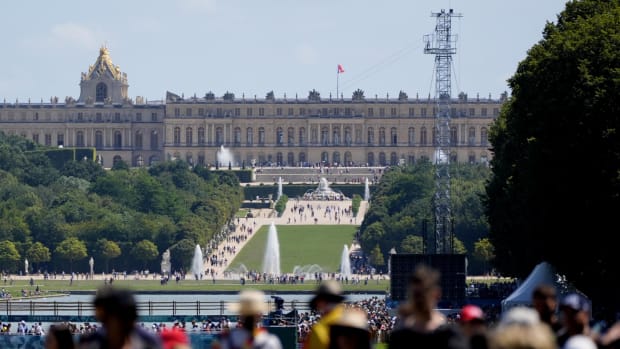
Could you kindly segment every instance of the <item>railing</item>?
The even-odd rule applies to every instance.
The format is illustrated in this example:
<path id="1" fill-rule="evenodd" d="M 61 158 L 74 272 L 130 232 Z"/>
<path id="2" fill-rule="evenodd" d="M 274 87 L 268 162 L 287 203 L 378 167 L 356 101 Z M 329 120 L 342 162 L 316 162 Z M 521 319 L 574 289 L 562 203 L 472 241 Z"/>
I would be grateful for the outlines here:
<path id="1" fill-rule="evenodd" d="M 4 300 L 0 302 L 0 315 L 12 316 L 16 315 L 37 316 L 41 315 L 52 316 L 61 316 L 68 315 L 80 317 L 94 315 L 94 307 L 92 302 L 84 302 L 80 301 L 70 302 L 46 301 L 20 301 Z M 171 301 L 167 302 L 161 301 L 146 301 L 144 302 L 137 302 L 138 313 L 143 316 L 213 316 L 234 315 L 229 312 L 227 308 L 227 302 L 223 301 L 216 302 L 194 301 Z M 295 309 L 299 311 L 309 311 L 308 305 L 303 302 L 291 301 L 284 305 L 284 309 Z M 268 301 L 269 309 L 276 309 L 273 302 Z"/>

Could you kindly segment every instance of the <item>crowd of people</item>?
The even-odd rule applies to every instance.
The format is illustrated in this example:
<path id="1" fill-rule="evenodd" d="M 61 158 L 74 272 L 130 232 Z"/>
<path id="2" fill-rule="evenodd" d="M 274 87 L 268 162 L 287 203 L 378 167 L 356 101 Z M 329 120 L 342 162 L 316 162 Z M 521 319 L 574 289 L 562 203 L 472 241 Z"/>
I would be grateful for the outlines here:
<path id="1" fill-rule="evenodd" d="M 494 317 L 478 305 L 467 304 L 449 317 L 436 308 L 442 293 L 439 271 L 421 263 L 416 267 L 408 281 L 407 300 L 400 304 L 396 312 L 390 312 L 383 297 L 376 297 L 350 302 L 342 290 L 343 283 L 335 279 L 321 280 L 308 304 L 311 311 L 300 313 L 292 312 L 293 318 L 274 323 L 268 322 L 274 312 L 270 309 L 264 293 L 249 286 L 241 291 L 237 302 L 230 303 L 227 308 L 236 315 L 232 322 L 225 318 L 216 322 L 209 321 L 185 323 L 176 321 L 173 325 L 155 324 L 151 327 L 139 322 L 135 298 L 131 292 L 108 285 L 98 291 L 94 300 L 95 316 L 98 323 L 80 327 L 68 323 L 54 324 L 45 329 L 38 323 L 29 326 L 22 322 L 18 323 L 17 333 L 45 336 L 45 348 L 89 349 L 94 348 L 121 348 L 186 349 L 191 348 L 189 332 L 208 332 L 214 336 L 210 346 L 217 349 L 253 348 L 279 349 L 283 346 L 280 338 L 269 330 L 275 325 L 297 326 L 298 348 L 309 349 L 372 348 L 379 342 L 391 349 L 416 347 L 446 349 L 613 349 L 620 348 L 620 321 L 593 322 L 591 304 L 588 299 L 579 293 L 559 294 L 554 285 L 540 284 L 531 295 L 531 306 L 516 306 Z M 14 332 L 9 324 L 2 324 L 1 334 L 9 334 Z"/>

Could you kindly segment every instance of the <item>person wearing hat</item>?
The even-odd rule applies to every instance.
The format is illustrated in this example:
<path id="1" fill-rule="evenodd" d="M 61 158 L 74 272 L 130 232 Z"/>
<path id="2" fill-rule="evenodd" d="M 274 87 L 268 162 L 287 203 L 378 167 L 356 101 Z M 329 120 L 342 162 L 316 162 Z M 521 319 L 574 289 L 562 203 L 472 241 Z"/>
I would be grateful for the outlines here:
<path id="1" fill-rule="evenodd" d="M 488 328 L 484 312 L 479 306 L 472 304 L 468 304 L 462 308 L 459 314 L 458 323 L 463 333 L 469 339 L 469 347 L 472 349 L 485 349 L 488 347 L 487 342 L 487 337 L 486 337 Z"/>
<path id="2" fill-rule="evenodd" d="M 557 338 L 559 347 L 563 347 L 572 336 L 581 335 L 592 336 L 590 325 L 590 303 L 585 297 L 578 293 L 570 293 L 561 300 L 559 308 L 560 310 L 560 319 L 562 326 L 557 333 Z"/>
<path id="3" fill-rule="evenodd" d="M 371 349 L 371 340 L 368 321 L 368 317 L 365 311 L 359 308 L 346 308 L 340 318 L 330 326 L 330 336 L 329 349 Z"/>
<path id="4" fill-rule="evenodd" d="M 308 335 L 303 345 L 303 349 L 328 349 L 330 344 L 330 326 L 339 320 L 343 314 L 345 296 L 343 295 L 340 283 L 334 280 L 323 280 L 320 284 L 309 303 L 311 309 L 320 315 L 320 319 L 312 326 Z"/>
<path id="5" fill-rule="evenodd" d="M 262 316 L 269 311 L 265 298 L 265 294 L 259 290 L 247 289 L 240 292 L 239 297 L 239 302 L 229 304 L 228 309 L 238 314 L 239 318 L 240 327 L 224 331 L 218 335 L 211 344 L 211 349 L 248 349 L 252 348 L 271 349 L 282 349 L 282 345 L 280 339 L 275 335 L 268 332 L 265 328 L 260 326 Z"/>

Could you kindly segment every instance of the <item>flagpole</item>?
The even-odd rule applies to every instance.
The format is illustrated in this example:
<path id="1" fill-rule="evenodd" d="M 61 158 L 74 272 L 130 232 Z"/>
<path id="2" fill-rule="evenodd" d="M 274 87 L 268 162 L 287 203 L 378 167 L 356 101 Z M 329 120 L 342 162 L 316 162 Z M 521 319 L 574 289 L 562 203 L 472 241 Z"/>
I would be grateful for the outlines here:
<path id="1" fill-rule="evenodd" d="M 338 64 L 337 67 L 337 82 L 336 99 L 340 98 L 339 97 L 339 75 L 344 72 L 344 70 L 341 64 Z"/>

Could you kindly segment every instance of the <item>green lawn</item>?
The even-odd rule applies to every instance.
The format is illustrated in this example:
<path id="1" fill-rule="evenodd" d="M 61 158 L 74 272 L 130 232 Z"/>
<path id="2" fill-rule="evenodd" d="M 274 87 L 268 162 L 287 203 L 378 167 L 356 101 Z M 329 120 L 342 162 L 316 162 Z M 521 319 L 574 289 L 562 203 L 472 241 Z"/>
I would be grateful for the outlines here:
<path id="1" fill-rule="evenodd" d="M 338 272 L 342 251 L 345 244 L 350 246 L 357 228 L 358 227 L 350 225 L 276 225 L 280 247 L 281 273 L 292 273 L 295 266 L 309 266 L 315 264 L 321 267 L 324 272 Z M 236 272 L 242 264 L 249 270 L 262 270 L 262 265 L 269 227 L 264 225 L 259 230 L 236 256 L 228 270 Z"/>
<path id="2" fill-rule="evenodd" d="M 129 276 L 127 280 L 116 280 L 112 285 L 136 291 L 160 291 L 164 292 L 169 291 L 177 292 L 190 291 L 218 292 L 225 291 L 233 291 L 237 292 L 244 288 L 237 280 L 216 280 L 214 284 L 212 280 L 183 280 L 177 284 L 174 280 L 165 285 L 161 285 L 159 280 L 135 280 Z M 20 290 L 33 291 L 38 285 L 44 297 L 59 293 L 68 293 L 74 291 L 94 291 L 105 284 L 102 280 L 75 280 L 71 286 L 69 279 L 44 280 L 36 278 L 34 286 L 30 286 L 27 280 L 16 280 L 12 283 L 2 284 L 2 288 L 7 292 L 11 293 L 13 297 L 20 297 Z M 257 288 L 266 292 L 279 291 L 297 292 L 302 291 L 314 291 L 317 286 L 315 282 L 307 282 L 303 284 L 271 284 L 265 283 L 251 284 L 253 288 Z M 343 285 L 343 290 L 358 292 L 374 292 L 379 291 L 384 292 L 390 288 L 389 280 L 375 280 L 365 285 L 361 283 L 356 285 L 350 284 Z"/>

